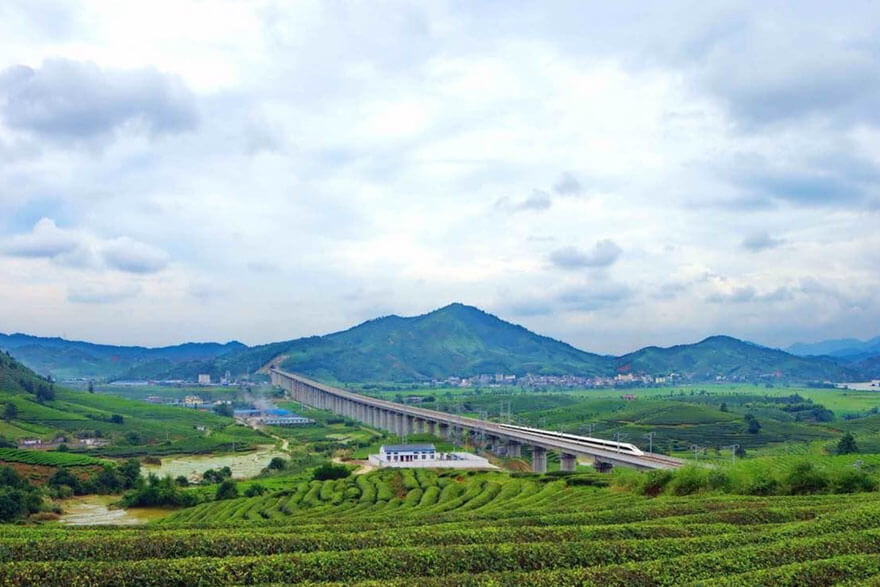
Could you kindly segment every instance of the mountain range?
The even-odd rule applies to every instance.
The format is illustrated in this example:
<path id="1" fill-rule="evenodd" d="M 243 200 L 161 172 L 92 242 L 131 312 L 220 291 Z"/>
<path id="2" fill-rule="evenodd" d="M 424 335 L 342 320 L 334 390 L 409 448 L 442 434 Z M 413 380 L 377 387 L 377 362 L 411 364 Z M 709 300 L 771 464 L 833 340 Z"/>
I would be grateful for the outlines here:
<path id="1" fill-rule="evenodd" d="M 57 337 L 49 338 L 18 333 L 6 335 L 0 332 L 0 350 L 8 351 L 24 364 L 37 373 L 51 375 L 56 378 L 115 378 L 135 368 L 144 368 L 154 371 L 167 370 L 180 363 L 208 360 L 222 354 L 246 348 L 242 343 L 235 341 L 224 344 L 216 343 L 189 343 L 157 348 L 95 344 L 81 341 L 72 341 Z"/>
<path id="2" fill-rule="evenodd" d="M 787 352 L 800 356 L 828 356 L 853 361 L 859 361 L 880 356 L 880 336 L 866 341 L 852 338 L 826 340 L 814 343 L 797 343 L 786 348 Z"/>
<path id="3" fill-rule="evenodd" d="M 240 343 L 190 343 L 162 348 L 122 347 L 23 335 L 0 335 L 0 349 L 5 349 L 37 372 L 59 377 L 92 377 L 110 379 L 194 379 L 198 373 L 209 373 L 216 379 L 228 372 L 235 376 L 256 372 L 271 364 L 324 380 L 346 383 L 423 381 L 484 374 L 610 376 L 627 373 L 660 376 L 675 373 L 688 380 L 718 380 L 853 381 L 877 376 L 880 371 L 880 352 L 852 360 L 844 357 L 800 355 L 724 336 L 713 336 L 696 343 L 663 348 L 650 346 L 622 356 L 596 355 L 512 324 L 472 306 L 455 303 L 429 313 L 415 317 L 388 316 L 374 319 L 340 332 L 248 347 Z"/>

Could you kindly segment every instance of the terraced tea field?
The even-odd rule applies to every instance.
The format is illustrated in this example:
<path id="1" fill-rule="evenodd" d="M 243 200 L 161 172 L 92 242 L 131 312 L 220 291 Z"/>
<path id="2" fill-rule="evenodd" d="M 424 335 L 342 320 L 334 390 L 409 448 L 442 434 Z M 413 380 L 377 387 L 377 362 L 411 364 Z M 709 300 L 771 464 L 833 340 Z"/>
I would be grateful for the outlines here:
<path id="1" fill-rule="evenodd" d="M 0 539 L 0 584 L 191 585 L 289 583 L 427 585 L 581 585 L 664 585 L 697 582 L 706 585 L 827 585 L 865 580 L 880 573 L 880 499 L 876 493 L 787 497 L 697 496 L 648 498 L 603 487 L 604 478 L 595 475 L 515 477 L 500 473 L 457 474 L 420 471 L 385 471 L 334 481 L 304 481 L 267 495 L 204 504 L 178 512 L 145 528 L 113 528 L 5 527 Z"/>

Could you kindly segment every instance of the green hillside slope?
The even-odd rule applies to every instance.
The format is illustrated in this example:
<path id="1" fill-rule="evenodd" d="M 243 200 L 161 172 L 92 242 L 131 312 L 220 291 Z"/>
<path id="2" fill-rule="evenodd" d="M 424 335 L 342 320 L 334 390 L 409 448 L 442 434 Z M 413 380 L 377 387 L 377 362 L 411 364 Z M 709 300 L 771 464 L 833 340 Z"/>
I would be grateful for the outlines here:
<path id="1" fill-rule="evenodd" d="M 713 336 L 695 344 L 674 346 L 668 348 L 648 347 L 618 358 L 616 362 L 618 371 L 659 375 L 678 373 L 689 379 L 710 380 L 720 376 L 730 380 L 754 381 L 761 378 L 809 381 L 844 380 L 858 377 L 857 370 L 824 357 L 798 357 L 777 349 L 772 349 L 726 336 Z"/>
<path id="2" fill-rule="evenodd" d="M 680 374 L 685 380 L 710 381 L 719 378 L 729 381 L 860 381 L 880 372 L 880 363 L 868 361 L 856 363 L 825 357 L 802 357 L 725 336 L 714 336 L 697 343 L 664 348 L 648 347 L 621 357 L 604 356 L 586 352 L 554 339 L 537 334 L 471 306 L 455 303 L 424 315 L 412 317 L 390 316 L 374 319 L 341 332 L 249 347 L 236 343 L 220 344 L 188 344 L 157 349 L 134 347 L 110 347 L 50 339 L 36 339 L 22 335 L 0 336 L 0 348 L 14 337 L 20 344 L 11 352 L 41 373 L 46 372 L 82 377 L 103 376 L 115 379 L 195 379 L 199 373 L 210 373 L 216 380 L 228 371 L 234 376 L 254 373 L 275 359 L 273 364 L 323 380 L 339 382 L 410 382 L 485 374 L 609 376 L 628 373 L 644 375 Z"/>
<path id="3" fill-rule="evenodd" d="M 875 494 L 786 496 L 664 495 L 654 498 L 602 488 L 605 480 L 589 474 L 555 479 L 547 475 L 516 478 L 501 474 L 443 473 L 410 470 L 378 472 L 334 481 L 301 481 L 263 496 L 216 501 L 183 510 L 148 528 L 111 528 L 7 527 L 0 539 L 0 580 L 3 584 L 176 585 L 280 584 L 387 585 L 777 585 L 856 585 L 880 574 L 880 508 Z"/>
<path id="4" fill-rule="evenodd" d="M 55 338 L 38 337 L 24 334 L 0 334 L 0 350 L 8 351 L 19 361 L 41 375 L 50 375 L 57 379 L 70 378 L 97 378 L 114 377 L 148 364 L 151 372 L 170 369 L 175 365 L 186 362 L 208 360 L 223 354 L 246 348 L 243 344 L 235 341 L 224 344 L 216 343 L 186 343 L 167 347 L 149 348 L 137 346 L 126 346 L 106 345 Z"/>
<path id="5" fill-rule="evenodd" d="M 27 368 L 4 353 L 0 353 L 0 444 L 13 444 L 20 439 L 32 438 L 50 441 L 62 437 L 72 444 L 79 438 L 99 438 L 110 443 L 93 451 L 112 456 L 208 452 L 227 449 L 235 442 L 239 448 L 267 442 L 267 438 L 252 429 L 235 424 L 232 418 L 186 408 L 151 404 L 107 395 L 69 390 L 40 378 Z"/>

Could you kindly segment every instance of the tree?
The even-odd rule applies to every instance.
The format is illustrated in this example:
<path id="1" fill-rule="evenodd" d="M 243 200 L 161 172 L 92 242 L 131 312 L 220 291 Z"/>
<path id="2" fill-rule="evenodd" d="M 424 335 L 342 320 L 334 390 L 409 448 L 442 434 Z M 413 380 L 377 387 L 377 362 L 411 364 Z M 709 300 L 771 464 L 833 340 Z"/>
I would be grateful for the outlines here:
<path id="1" fill-rule="evenodd" d="M 267 490 L 265 487 L 258 483 L 256 483 L 251 485 L 245 490 L 244 495 L 246 497 L 254 497 L 263 495 Z"/>
<path id="2" fill-rule="evenodd" d="M 217 500 L 233 499 L 239 496 L 238 488 L 236 483 L 230 479 L 227 479 L 218 486 L 215 498 Z"/>
<path id="3" fill-rule="evenodd" d="M 36 389 L 36 397 L 39 402 L 50 401 L 55 399 L 55 395 L 54 386 L 50 383 L 51 384 L 40 383 Z"/>
<path id="4" fill-rule="evenodd" d="M 747 414 L 744 418 L 747 425 L 747 432 L 751 434 L 757 434 L 761 429 L 761 425 L 753 414 Z"/>
<path id="5" fill-rule="evenodd" d="M 202 476 L 204 483 L 221 483 L 225 480 L 231 478 L 232 473 L 229 467 L 227 466 L 217 470 L 209 469 L 203 472 Z"/>
<path id="6" fill-rule="evenodd" d="M 234 411 L 232 405 L 228 403 L 222 403 L 214 406 L 213 411 L 217 414 L 221 416 L 228 417 L 234 417 Z"/>
<path id="7" fill-rule="evenodd" d="M 720 406 L 720 411 L 723 412 L 728 412 L 728 407 L 726 403 L 727 402 L 722 402 Z"/>
<path id="8" fill-rule="evenodd" d="M 94 386 L 94 382 L 90 380 L 88 383 L 88 392 L 90 393 L 94 393 L 95 391 Z"/>
<path id="9" fill-rule="evenodd" d="M 124 418 L 122 415 L 116 414 L 112 414 L 110 417 L 110 422 L 114 424 L 123 424 L 124 422 Z"/>
<path id="10" fill-rule="evenodd" d="M 182 487 L 186 487 L 189 486 L 189 480 L 183 475 L 179 475 L 179 476 L 175 478 L 175 482 L 178 486 Z"/>
<path id="11" fill-rule="evenodd" d="M 287 462 L 281 457 L 273 457 L 267 467 L 270 470 L 283 470 L 286 466 Z"/>
<path id="12" fill-rule="evenodd" d="M 350 472 L 349 468 L 343 465 L 337 465 L 330 463 L 326 463 L 315 469 L 313 473 L 313 479 L 321 481 L 345 478 L 349 476 Z"/>
<path id="13" fill-rule="evenodd" d="M 859 452 L 854 437 L 851 432 L 846 432 L 840 439 L 837 445 L 835 453 L 840 455 L 845 454 L 850 454 Z"/>
<path id="14" fill-rule="evenodd" d="M 18 414 L 17 407 L 14 403 L 9 402 L 5 404 L 4 408 L 3 415 L 4 420 L 8 421 L 12 420 L 16 418 Z"/>
<path id="15" fill-rule="evenodd" d="M 129 459 L 117 468 L 122 478 L 124 488 L 129 489 L 137 486 L 141 478 L 141 463 L 136 459 Z"/>

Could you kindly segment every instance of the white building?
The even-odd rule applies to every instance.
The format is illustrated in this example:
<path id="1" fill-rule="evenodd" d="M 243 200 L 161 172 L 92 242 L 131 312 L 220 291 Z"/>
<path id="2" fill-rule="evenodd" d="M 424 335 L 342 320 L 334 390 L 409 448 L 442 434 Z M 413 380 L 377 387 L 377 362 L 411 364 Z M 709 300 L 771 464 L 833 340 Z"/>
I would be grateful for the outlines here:
<path id="1" fill-rule="evenodd" d="M 470 469 L 498 469 L 483 457 L 463 452 L 437 453 L 434 444 L 409 444 L 407 445 L 381 445 L 379 454 L 369 455 L 369 464 L 378 467 L 407 468 L 447 468 Z"/>
<path id="2" fill-rule="evenodd" d="M 408 462 L 436 460 L 436 450 L 434 444 L 408 444 L 406 445 L 382 445 L 380 448 L 379 460 L 383 462 Z"/>
<path id="3" fill-rule="evenodd" d="M 201 385 L 207 385 L 211 384 L 211 378 L 210 374 L 199 374 L 198 377 L 198 384 Z"/>

